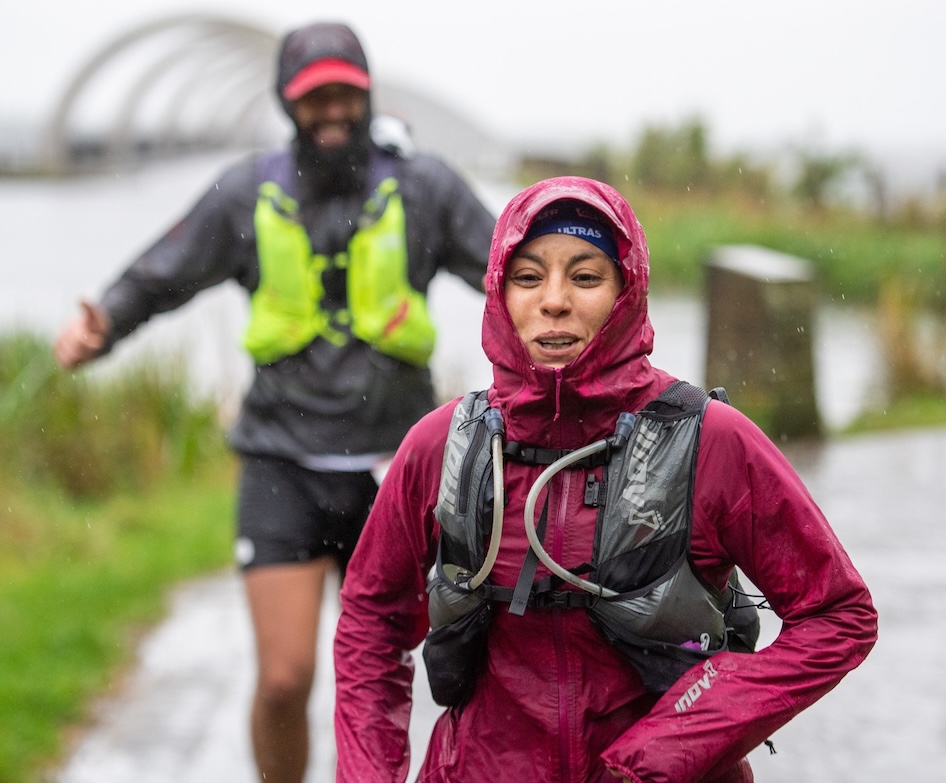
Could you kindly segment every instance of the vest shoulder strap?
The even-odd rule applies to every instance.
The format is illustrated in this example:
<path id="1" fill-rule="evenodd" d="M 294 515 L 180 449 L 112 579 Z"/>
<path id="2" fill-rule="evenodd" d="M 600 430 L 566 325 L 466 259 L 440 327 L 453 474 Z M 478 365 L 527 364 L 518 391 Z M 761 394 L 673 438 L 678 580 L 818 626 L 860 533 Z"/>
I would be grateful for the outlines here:
<path id="1" fill-rule="evenodd" d="M 728 403 L 728 396 L 722 387 L 715 388 L 709 392 L 700 387 L 684 381 L 676 381 L 668 387 L 654 400 L 645 407 L 641 413 L 648 414 L 655 418 L 673 418 L 677 416 L 688 416 L 703 410 L 709 399 L 716 399 Z"/>
<path id="2" fill-rule="evenodd" d="M 485 417 L 488 406 L 487 394 L 484 390 L 466 394 L 455 408 L 445 446 L 438 500 L 434 512 L 441 529 L 438 557 L 444 562 L 456 563 L 474 571 L 481 567 L 483 556 L 481 520 L 482 506 L 490 500 L 483 495 L 491 485 L 491 459 Z"/>
<path id="3" fill-rule="evenodd" d="M 259 185 L 265 182 L 274 182 L 280 186 L 286 194 L 295 197 L 298 189 L 295 187 L 297 178 L 293 171 L 293 156 L 290 149 L 271 151 L 260 155 L 257 162 L 257 177 Z"/>

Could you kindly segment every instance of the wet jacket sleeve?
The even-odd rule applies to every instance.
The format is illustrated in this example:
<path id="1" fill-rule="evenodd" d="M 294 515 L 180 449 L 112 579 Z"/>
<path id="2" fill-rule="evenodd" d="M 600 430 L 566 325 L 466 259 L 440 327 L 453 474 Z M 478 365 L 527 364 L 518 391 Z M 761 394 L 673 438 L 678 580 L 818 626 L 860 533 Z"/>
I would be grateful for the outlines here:
<path id="1" fill-rule="evenodd" d="M 341 612 L 335 639 L 337 782 L 362 783 L 405 781 L 409 768 L 408 731 L 412 698 L 413 661 L 409 652 L 423 641 L 428 627 L 426 588 L 426 574 L 434 558 L 433 509 L 436 501 L 447 429 L 452 411 L 438 410 L 424 418 L 407 434 L 386 476 L 348 568 L 341 594 Z"/>
<path id="2" fill-rule="evenodd" d="M 417 226 L 417 239 L 422 240 L 418 255 L 426 256 L 424 263 L 433 272 L 443 269 L 460 278 L 478 291 L 482 291 L 495 219 L 466 182 L 448 166 L 437 158 L 429 155 L 419 155 L 409 161 L 403 174 L 407 191 L 416 197 L 407 200 L 406 208 L 409 212 L 409 232 L 412 225 Z M 437 237 L 439 241 L 432 242 L 431 237 Z"/>
<path id="3" fill-rule="evenodd" d="M 606 764 L 635 783 L 686 783 L 737 770 L 738 761 L 796 715 L 822 697 L 866 657 L 877 637 L 876 614 L 868 589 L 799 477 L 769 440 L 740 413 L 720 403 L 712 403 L 706 415 L 697 466 L 692 554 L 699 569 L 709 580 L 720 586 L 732 564 L 738 565 L 765 596 L 783 624 L 778 637 L 770 646 L 753 654 L 722 653 L 689 671 L 658 701 L 648 716 L 627 730 L 603 755 Z"/>
<path id="4" fill-rule="evenodd" d="M 199 199 L 189 212 L 128 267 L 103 295 L 102 302 L 112 321 L 111 343 L 127 335 L 152 316 L 181 306 L 202 290 L 232 278 L 255 287 L 258 277 L 252 221 L 256 186 L 254 166 L 249 160 L 228 170 Z"/>

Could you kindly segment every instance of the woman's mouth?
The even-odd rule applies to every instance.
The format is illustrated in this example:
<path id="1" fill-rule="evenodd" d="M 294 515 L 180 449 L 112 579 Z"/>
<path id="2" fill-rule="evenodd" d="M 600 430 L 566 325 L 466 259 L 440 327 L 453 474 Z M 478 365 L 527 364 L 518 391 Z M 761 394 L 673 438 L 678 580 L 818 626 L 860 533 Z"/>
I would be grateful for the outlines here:
<path id="1" fill-rule="evenodd" d="M 577 338 L 570 336 L 557 336 L 553 337 L 541 337 L 536 340 L 543 348 L 550 350 L 556 350 L 570 347 L 577 342 Z"/>

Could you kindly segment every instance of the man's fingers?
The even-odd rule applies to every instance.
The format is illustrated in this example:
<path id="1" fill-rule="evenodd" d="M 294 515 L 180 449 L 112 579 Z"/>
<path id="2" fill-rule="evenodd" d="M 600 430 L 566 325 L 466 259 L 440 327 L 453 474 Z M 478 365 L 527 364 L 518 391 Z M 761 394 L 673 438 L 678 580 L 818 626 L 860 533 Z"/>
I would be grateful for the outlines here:
<path id="1" fill-rule="evenodd" d="M 73 369 L 95 358 L 102 351 L 110 326 L 108 316 L 103 309 L 85 300 L 80 300 L 80 313 L 63 329 L 54 346 L 54 355 L 56 360 L 63 368 Z"/>
<path id="2" fill-rule="evenodd" d="M 80 301 L 80 307 L 82 312 L 82 316 L 88 330 L 96 334 L 104 336 L 108 329 L 108 318 L 103 309 L 84 299 Z"/>

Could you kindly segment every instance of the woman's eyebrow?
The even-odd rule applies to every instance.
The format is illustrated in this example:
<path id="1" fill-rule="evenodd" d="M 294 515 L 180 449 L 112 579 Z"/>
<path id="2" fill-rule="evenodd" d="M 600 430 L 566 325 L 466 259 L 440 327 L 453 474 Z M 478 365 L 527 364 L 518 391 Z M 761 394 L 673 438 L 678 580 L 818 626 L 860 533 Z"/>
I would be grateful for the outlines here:
<path id="1" fill-rule="evenodd" d="M 546 266 L 544 258 L 530 251 L 526 251 L 517 251 L 510 256 L 509 262 L 511 262 L 518 258 L 524 258 Z"/>

